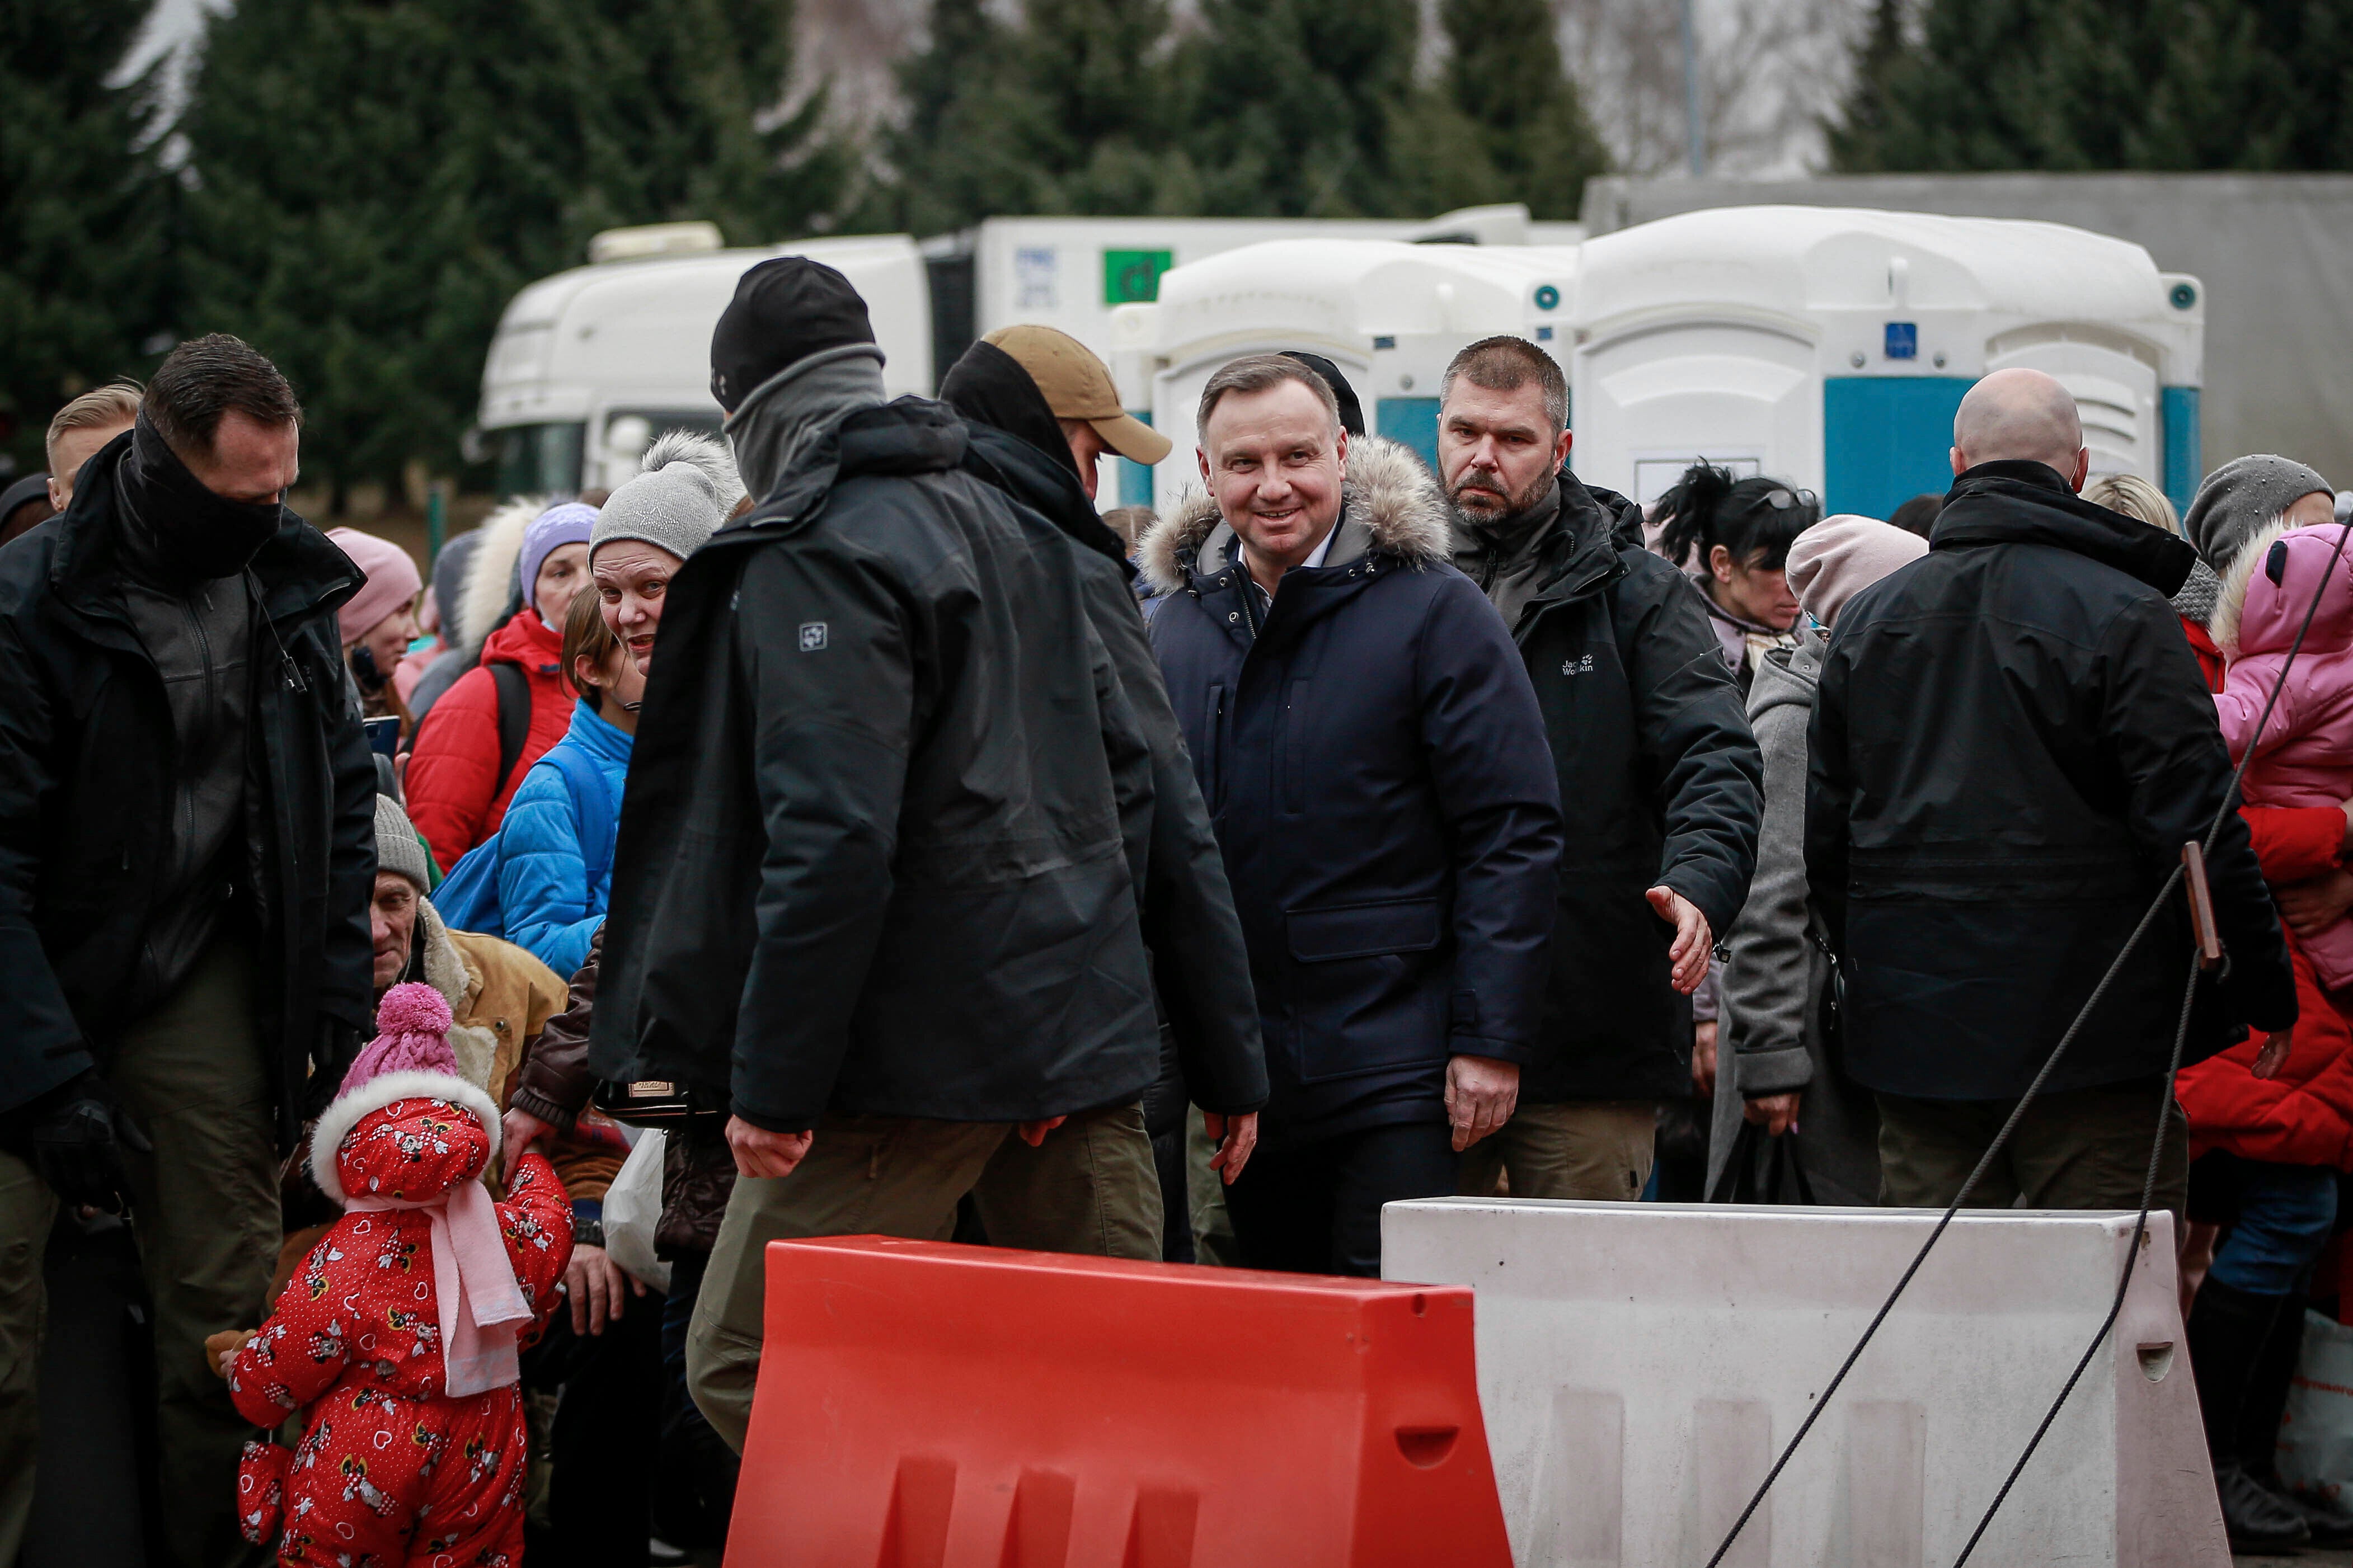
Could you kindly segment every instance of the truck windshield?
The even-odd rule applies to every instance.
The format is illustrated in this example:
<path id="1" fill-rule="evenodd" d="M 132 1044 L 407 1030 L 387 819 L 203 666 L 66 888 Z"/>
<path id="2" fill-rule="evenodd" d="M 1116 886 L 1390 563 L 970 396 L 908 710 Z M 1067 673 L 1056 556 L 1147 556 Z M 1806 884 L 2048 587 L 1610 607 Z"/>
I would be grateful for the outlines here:
<path id="1" fill-rule="evenodd" d="M 501 497 L 533 493 L 575 494 L 580 487 L 586 426 L 578 421 L 511 426 L 499 431 L 497 489 Z"/>

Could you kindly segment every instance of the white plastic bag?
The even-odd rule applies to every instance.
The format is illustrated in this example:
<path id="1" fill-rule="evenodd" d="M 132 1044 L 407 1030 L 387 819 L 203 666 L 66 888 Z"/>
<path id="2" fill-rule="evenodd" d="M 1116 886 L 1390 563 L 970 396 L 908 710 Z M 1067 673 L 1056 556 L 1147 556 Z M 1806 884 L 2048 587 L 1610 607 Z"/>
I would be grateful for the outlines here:
<path id="1" fill-rule="evenodd" d="M 2353 1500 L 2353 1329 L 2308 1309 L 2304 1314 L 2303 1342 L 2279 1436 L 2276 1464 L 2281 1476 L 2295 1490 L 2341 1505 Z"/>
<path id="2" fill-rule="evenodd" d="M 662 1205 L 662 1184 L 666 1139 L 664 1131 L 654 1130 L 641 1133 L 604 1197 L 602 1213 L 606 1248 L 613 1262 L 634 1278 L 653 1288 L 668 1291 L 671 1267 L 656 1257 L 654 1242 Z"/>

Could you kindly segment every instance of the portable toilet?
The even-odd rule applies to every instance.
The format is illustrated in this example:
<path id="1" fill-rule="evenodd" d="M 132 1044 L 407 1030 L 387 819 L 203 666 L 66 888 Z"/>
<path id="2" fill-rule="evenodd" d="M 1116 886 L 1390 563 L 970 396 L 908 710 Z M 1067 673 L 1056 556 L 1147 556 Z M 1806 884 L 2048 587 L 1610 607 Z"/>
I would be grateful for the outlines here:
<path id="1" fill-rule="evenodd" d="M 1577 247 L 1420 245 L 1381 240 L 1293 239 L 1249 246 L 1173 268 L 1161 279 L 1156 303 L 1124 306 L 1113 315 L 1114 367 L 1124 402 L 1171 438 L 1175 448 L 1155 471 L 1123 463 L 1120 500 L 1164 505 L 1198 479 L 1194 416 L 1201 389 L 1217 368 L 1245 354 L 1302 349 L 1327 356 L 1340 368 L 1358 394 L 1370 430 L 1412 447 L 1434 470 L 1440 384 L 1445 366 L 1460 349 L 1483 337 L 1505 332 L 1527 337 L 1557 356 L 1564 350 L 1577 272 Z"/>
<path id="2" fill-rule="evenodd" d="M 1703 457 L 1743 475 L 1764 473 L 1819 491 L 1826 509 L 1883 518 L 1912 495 L 1948 489 L 1952 416 L 1969 384 L 1988 372 L 2021 365 L 2054 374 L 2077 398 L 2094 472 L 2132 473 L 2157 482 L 2185 509 L 2202 476 L 2197 416 L 2202 373 L 2203 289 L 2194 277 L 2160 273 L 2141 246 L 2056 224 L 1802 206 L 1763 206 L 1691 212 L 1598 237 L 1581 247 L 1571 352 L 1573 468 L 1588 481 L 1652 501 Z"/>

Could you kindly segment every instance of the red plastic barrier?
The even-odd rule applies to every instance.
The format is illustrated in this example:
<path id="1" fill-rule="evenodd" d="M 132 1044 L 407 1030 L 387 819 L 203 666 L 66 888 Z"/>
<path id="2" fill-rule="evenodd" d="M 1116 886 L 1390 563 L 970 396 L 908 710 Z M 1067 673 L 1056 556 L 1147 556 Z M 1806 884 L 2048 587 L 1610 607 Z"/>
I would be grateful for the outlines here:
<path id="1" fill-rule="evenodd" d="M 1476 1393 L 1470 1289 L 1100 1259 L 862 1237 L 774 1243 L 769 1246 L 765 1350 L 727 1552 L 727 1568 L 1509 1568 L 1510 1556 Z"/>

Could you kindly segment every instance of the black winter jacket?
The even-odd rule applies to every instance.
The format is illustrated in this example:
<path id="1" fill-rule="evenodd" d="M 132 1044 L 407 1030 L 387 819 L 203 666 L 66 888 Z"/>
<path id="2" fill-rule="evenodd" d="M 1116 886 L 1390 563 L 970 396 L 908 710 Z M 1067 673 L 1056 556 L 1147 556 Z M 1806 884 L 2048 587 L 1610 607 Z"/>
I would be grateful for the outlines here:
<path id="1" fill-rule="evenodd" d="M 771 501 L 712 537 L 672 581 L 621 816 L 589 1065 L 604 1079 L 669 1079 L 731 1097 L 735 1114 L 773 1131 L 807 1131 L 828 1110 L 978 1121 L 1027 1121 L 1137 1099 L 1156 1077 L 1159 1052 L 1120 807 L 1149 786 L 1148 763 L 1086 612 L 1076 555 L 1052 526 L 961 469 L 965 427 L 942 405 L 912 398 L 857 414 L 802 454 Z"/>
<path id="2" fill-rule="evenodd" d="M 1590 489 L 1563 468 L 1559 518 L 1540 547 L 1539 588 L 1512 629 L 1543 711 L 1563 807 L 1565 847 L 1542 1047 L 1523 1079 L 1522 1100 L 1534 1102 L 1688 1097 L 1691 1004 L 1671 985 L 1672 928 L 1647 903 L 1647 889 L 1664 884 L 1698 907 L 1720 939 L 1742 909 L 1754 867 L 1761 812 L 1761 762 L 1736 681 L 1726 670 L 1703 603 L 1683 573 L 1641 545 L 1640 509 L 1616 493 Z"/>
<path id="3" fill-rule="evenodd" d="M 1231 534 L 1207 497 L 1196 494 L 1145 537 L 1144 568 L 1167 596 L 1152 621 L 1152 637 L 1216 827 L 1250 951 L 1272 1089 L 1261 1136 L 1280 1143 L 1401 1121 L 1442 1120 L 1444 1071 L 1451 1054 L 1479 1055 L 1525 1064 L 1535 1055 L 1561 840 L 1559 799 L 1533 692 L 1494 612 L 1450 563 L 1444 504 L 1417 458 L 1398 445 L 1372 437 L 1350 443 L 1344 514 L 1324 566 L 1290 571 L 1266 611 L 1245 568 L 1227 558 Z"/>
<path id="4" fill-rule="evenodd" d="M 1807 847 L 1810 886 L 1847 983 L 1846 1064 L 1854 1079 L 1880 1091 L 1929 1099 L 1990 1100 L 2021 1095 L 2116 957 L 2190 841 L 2222 821 L 2208 869 L 2230 964 L 2225 978 L 2200 981 L 2184 1062 L 2199 1061 L 2255 1028 L 2286 1028 L 2297 1013 L 2289 958 L 2236 804 L 2213 703 L 2167 596 L 2179 589 L 2196 556 L 2186 542 L 2074 497 L 2044 464 L 1996 461 L 1958 478 L 1935 526 L 1931 552 L 1850 600 L 1834 626 L 1810 728 Z M 2050 1089 L 2091 1087 L 2162 1072 L 2171 1048 L 2192 949 L 2186 901 L 2177 891 L 2049 1082 Z"/>
<path id="5" fill-rule="evenodd" d="M 1103 522 L 1082 488 L 1050 407 L 1020 365 L 992 344 L 976 344 L 942 387 L 943 396 L 967 418 L 967 468 L 1059 528 L 1072 544 L 1092 622 L 1106 646 L 1130 708 L 1150 750 L 1153 788 L 1143 815 L 1128 830 L 1146 946 L 1184 1092 L 1204 1110 L 1227 1114 L 1258 1110 L 1269 1098 L 1267 1075 L 1247 952 L 1221 858 L 1132 585 L 1134 574 L 1117 535 Z M 965 396 L 975 376 L 963 374 L 984 353 L 999 361 L 993 403 Z M 1035 405 L 1027 439 L 998 405 L 1023 394 Z M 1037 443 L 1050 439 L 1065 457 L 1059 462 Z M 993 413 L 1008 424 L 983 423 Z"/>
<path id="6" fill-rule="evenodd" d="M 140 958 L 170 836 L 175 740 L 163 680 L 129 621 L 113 563 L 120 524 L 115 472 L 132 446 L 126 433 L 90 459 L 69 510 L 0 549 L 0 668 L 9 671 L 9 692 L 0 702 L 0 1111 L 23 1105 L 88 1068 L 106 1067 Z M 332 1090 L 346 1063 L 312 1058 L 332 1040 L 338 1054 L 371 1026 L 375 767 L 357 713 L 347 705 L 335 611 L 364 582 L 349 558 L 291 512 L 248 567 L 247 584 L 262 609 L 253 633 L 241 905 L 256 933 L 256 1012 L 270 1076 L 281 1149 L 297 1138 L 307 1087 Z"/>

